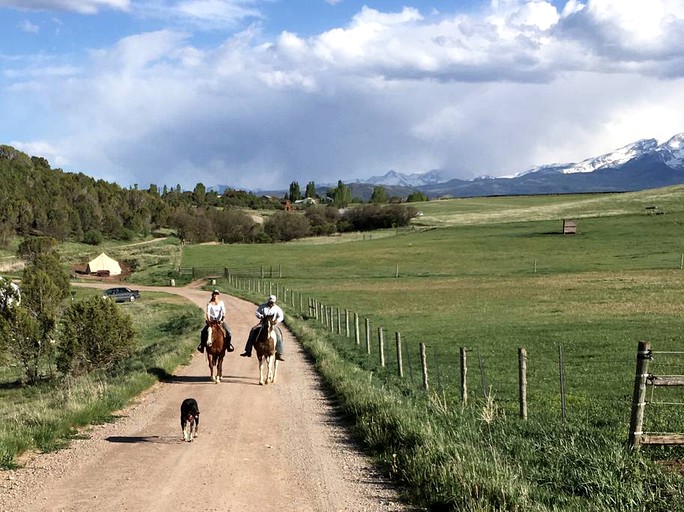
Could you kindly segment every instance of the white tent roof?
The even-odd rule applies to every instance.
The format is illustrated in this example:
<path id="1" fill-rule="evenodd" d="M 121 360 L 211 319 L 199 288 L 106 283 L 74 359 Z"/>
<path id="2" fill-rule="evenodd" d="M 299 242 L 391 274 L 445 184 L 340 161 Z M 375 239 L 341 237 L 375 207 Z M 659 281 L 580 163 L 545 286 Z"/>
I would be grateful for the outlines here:
<path id="1" fill-rule="evenodd" d="M 101 254 L 89 262 L 86 268 L 86 273 L 92 273 L 103 270 L 108 270 L 111 276 L 120 275 L 122 272 L 121 268 L 118 262 L 108 256 L 104 253 Z"/>

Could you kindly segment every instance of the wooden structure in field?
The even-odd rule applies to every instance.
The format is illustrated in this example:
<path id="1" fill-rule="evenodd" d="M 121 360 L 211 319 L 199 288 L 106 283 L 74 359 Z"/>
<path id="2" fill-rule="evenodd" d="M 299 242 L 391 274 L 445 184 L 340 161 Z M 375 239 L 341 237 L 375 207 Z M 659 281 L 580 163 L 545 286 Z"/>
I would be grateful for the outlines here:
<path id="1" fill-rule="evenodd" d="M 566 234 L 576 234 L 577 232 L 577 221 L 573 219 L 563 219 L 563 229 L 562 233 L 565 235 Z"/>

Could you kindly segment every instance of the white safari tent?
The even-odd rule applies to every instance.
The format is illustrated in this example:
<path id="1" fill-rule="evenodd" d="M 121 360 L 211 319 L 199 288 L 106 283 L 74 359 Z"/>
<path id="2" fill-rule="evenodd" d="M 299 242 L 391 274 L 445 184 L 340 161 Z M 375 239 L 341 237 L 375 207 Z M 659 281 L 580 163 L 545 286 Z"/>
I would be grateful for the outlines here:
<path id="1" fill-rule="evenodd" d="M 121 268 L 118 262 L 102 252 L 99 256 L 88 262 L 86 269 L 86 273 L 90 274 L 100 272 L 108 272 L 109 275 L 113 276 L 120 275 L 122 272 Z"/>

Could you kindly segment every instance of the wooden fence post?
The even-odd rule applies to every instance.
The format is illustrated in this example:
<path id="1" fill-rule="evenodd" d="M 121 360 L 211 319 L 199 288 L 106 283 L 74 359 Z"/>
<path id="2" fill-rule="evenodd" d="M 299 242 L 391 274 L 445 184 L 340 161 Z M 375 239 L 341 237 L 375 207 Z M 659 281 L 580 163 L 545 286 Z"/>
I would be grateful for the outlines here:
<path id="1" fill-rule="evenodd" d="M 378 338 L 379 348 L 380 362 L 382 367 L 384 368 L 385 366 L 385 360 L 384 341 L 384 337 L 382 327 L 378 327 Z"/>
<path id="2" fill-rule="evenodd" d="M 631 414 L 630 422 L 629 443 L 630 448 L 635 449 L 639 449 L 643 433 L 643 421 L 646 390 L 646 383 L 648 375 L 648 368 L 651 357 L 651 345 L 647 342 L 640 341 L 638 345 L 636 367 Z"/>
<path id="3" fill-rule="evenodd" d="M 371 328 L 370 321 L 367 317 L 365 320 L 366 347 L 366 350 L 369 355 L 371 352 Z"/>
<path id="4" fill-rule="evenodd" d="M 396 348 L 397 358 L 398 374 L 400 378 L 403 378 L 403 364 L 402 357 L 401 340 L 401 336 L 399 332 L 396 332 L 395 335 Z"/>
<path id="5" fill-rule="evenodd" d="M 479 348 L 478 348 L 477 352 L 478 356 L 479 366 L 481 376 L 481 380 L 484 399 L 488 397 L 488 384 L 485 373 L 483 361 Z"/>
<path id="6" fill-rule="evenodd" d="M 360 333 L 359 318 L 358 313 L 354 313 L 355 329 L 355 341 L 356 345 L 360 345 Z"/>
<path id="7" fill-rule="evenodd" d="M 341 322 L 341 312 L 339 307 L 337 308 L 336 309 L 337 325 L 337 329 L 336 333 L 339 335 L 341 335 L 342 331 Z"/>
<path id="8" fill-rule="evenodd" d="M 461 393 L 462 402 L 464 406 L 467 405 L 468 398 L 467 385 L 467 351 L 465 347 L 460 347 L 460 371 Z"/>
<path id="9" fill-rule="evenodd" d="M 345 329 L 346 337 L 349 338 L 350 336 L 350 331 L 349 314 L 349 310 L 347 309 L 345 309 Z"/>
<path id="10" fill-rule="evenodd" d="M 518 351 L 519 373 L 519 395 L 520 417 L 525 420 L 527 419 L 527 354 L 525 348 L 519 348 Z"/>
<path id="11" fill-rule="evenodd" d="M 562 345 L 559 345 L 559 377 L 560 383 L 561 403 L 561 407 L 562 417 L 565 421 L 566 417 L 566 407 L 565 384 L 565 373 L 563 352 Z"/>
<path id="12" fill-rule="evenodd" d="M 420 354 L 422 370 L 423 384 L 424 389 L 427 390 L 429 389 L 428 376 L 427 366 L 426 353 L 426 348 L 424 343 L 420 343 Z"/>

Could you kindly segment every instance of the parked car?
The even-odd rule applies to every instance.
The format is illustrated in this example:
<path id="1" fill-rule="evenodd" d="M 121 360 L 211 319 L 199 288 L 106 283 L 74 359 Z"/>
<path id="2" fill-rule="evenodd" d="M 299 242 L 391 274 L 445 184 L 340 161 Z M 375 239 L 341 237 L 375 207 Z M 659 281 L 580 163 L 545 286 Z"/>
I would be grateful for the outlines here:
<path id="1" fill-rule="evenodd" d="M 138 290 L 132 290 L 128 288 L 124 287 L 117 287 L 108 289 L 103 292 L 103 297 L 112 300 L 116 302 L 133 302 L 139 298 L 140 298 L 140 294 Z"/>

